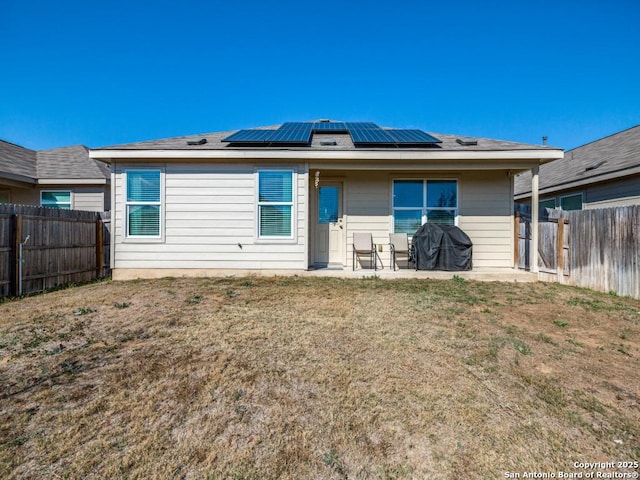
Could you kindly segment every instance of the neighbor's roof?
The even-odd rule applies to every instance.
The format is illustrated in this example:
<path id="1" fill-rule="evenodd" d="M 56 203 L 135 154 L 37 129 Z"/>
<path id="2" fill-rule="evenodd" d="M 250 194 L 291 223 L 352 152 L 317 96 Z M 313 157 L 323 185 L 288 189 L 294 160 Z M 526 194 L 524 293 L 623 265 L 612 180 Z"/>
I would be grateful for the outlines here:
<path id="1" fill-rule="evenodd" d="M 4 141 L 0 140 L 0 177 L 23 182 L 36 184 L 39 180 L 54 179 L 69 179 L 71 184 L 75 180 L 100 179 L 110 179 L 109 166 L 103 163 L 90 158 L 88 148 L 83 145 L 36 151 Z"/>
<path id="2" fill-rule="evenodd" d="M 109 166 L 103 163 L 89 158 L 89 149 L 81 145 L 76 146 L 37 151 L 37 156 L 38 160 L 37 167 L 38 178 L 76 179 L 109 178 L 110 174 Z"/>
<path id="3" fill-rule="evenodd" d="M 36 183 L 35 179 L 36 175 L 36 167 L 37 163 L 36 158 L 37 152 L 2 140 L 0 140 L 0 177 L 7 178 L 14 180 L 31 183 Z"/>
<path id="4" fill-rule="evenodd" d="M 95 150 L 181 150 L 192 151 L 215 150 L 315 150 L 329 151 L 334 150 L 380 150 L 389 151 L 390 147 L 359 147 L 355 146 L 349 133 L 341 132 L 314 133 L 309 146 L 285 146 L 281 145 L 259 146 L 236 145 L 221 141 L 239 130 L 208 133 L 103 147 Z M 539 149 L 560 150 L 556 147 L 544 146 L 498 140 L 457 135 L 426 132 L 430 135 L 439 139 L 442 143 L 425 147 L 412 146 L 401 150 L 474 151 L 541 150 Z M 279 129 L 280 125 L 266 127 L 256 127 L 256 129 L 272 130 Z M 197 142 L 205 138 L 207 143 L 191 145 L 188 142 Z M 336 141 L 336 145 L 320 145 L 331 140 Z M 464 145 L 469 141 L 478 141 L 473 145 Z"/>
<path id="5" fill-rule="evenodd" d="M 564 159 L 551 162 L 541 166 L 539 172 L 539 190 L 541 194 L 550 193 L 597 182 L 609 180 L 628 175 L 640 173 L 640 125 L 638 125 L 587 144 L 565 152 Z M 515 177 L 515 194 L 518 199 L 530 197 L 531 193 L 531 172 L 525 172 Z"/>

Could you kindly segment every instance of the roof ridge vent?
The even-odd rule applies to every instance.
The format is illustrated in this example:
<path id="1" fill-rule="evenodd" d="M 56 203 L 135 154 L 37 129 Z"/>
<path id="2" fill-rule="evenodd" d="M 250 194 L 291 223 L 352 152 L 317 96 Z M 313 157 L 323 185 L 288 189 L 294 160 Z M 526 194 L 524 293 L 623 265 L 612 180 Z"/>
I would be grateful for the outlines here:
<path id="1" fill-rule="evenodd" d="M 466 146 L 474 146 L 478 145 L 478 140 L 476 139 L 463 139 L 457 138 L 456 141 L 459 145 Z"/>
<path id="2" fill-rule="evenodd" d="M 186 142 L 188 146 L 189 145 L 202 145 L 207 143 L 207 139 L 206 138 L 202 138 L 198 140 L 190 140 Z"/>

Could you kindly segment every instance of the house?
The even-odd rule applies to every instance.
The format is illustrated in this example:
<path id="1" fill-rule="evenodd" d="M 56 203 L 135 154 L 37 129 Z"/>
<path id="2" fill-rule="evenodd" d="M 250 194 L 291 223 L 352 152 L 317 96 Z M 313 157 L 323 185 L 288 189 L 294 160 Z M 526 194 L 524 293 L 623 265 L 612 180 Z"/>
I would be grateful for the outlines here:
<path id="1" fill-rule="evenodd" d="M 639 125 L 565 152 L 564 160 L 553 161 L 540 167 L 539 190 L 539 208 L 560 208 L 564 210 L 575 210 L 635 205 L 640 204 L 640 125 Z M 515 201 L 528 207 L 531 203 L 531 172 L 524 172 L 515 178 Z"/>
<path id="2" fill-rule="evenodd" d="M 0 140 L 0 203 L 11 203 L 77 210 L 105 211 L 110 209 L 110 180 L 109 167 L 104 163 L 89 158 L 89 150 L 83 146 L 75 146 L 37 151 Z"/>
<path id="3" fill-rule="evenodd" d="M 563 150 L 551 147 L 443 134 L 428 134 L 420 130 L 382 128 L 370 122 L 323 121 L 293 122 L 279 126 L 197 135 L 107 147 L 90 151 L 91 158 L 112 163 L 112 265 L 114 279 L 188 275 L 207 275 L 226 270 L 305 270 L 315 268 L 352 268 L 353 232 L 372 232 L 382 264 L 389 268 L 389 232 L 414 232 L 424 221 L 457 224 L 473 241 L 473 268 L 514 270 L 513 174 L 537 168 L 542 164 L 563 157 Z"/>

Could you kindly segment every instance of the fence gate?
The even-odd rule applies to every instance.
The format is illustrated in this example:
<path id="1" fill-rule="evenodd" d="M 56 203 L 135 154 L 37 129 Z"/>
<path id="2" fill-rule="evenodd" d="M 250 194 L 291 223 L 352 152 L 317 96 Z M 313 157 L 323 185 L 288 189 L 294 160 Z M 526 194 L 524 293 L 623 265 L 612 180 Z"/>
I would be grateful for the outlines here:
<path id="1" fill-rule="evenodd" d="M 538 221 L 538 268 L 540 272 L 557 276 L 556 280 L 563 283 L 570 274 L 570 225 L 565 218 L 551 218 L 547 221 Z M 516 214 L 515 225 L 517 234 L 516 251 L 518 268 L 530 270 L 531 217 Z"/>

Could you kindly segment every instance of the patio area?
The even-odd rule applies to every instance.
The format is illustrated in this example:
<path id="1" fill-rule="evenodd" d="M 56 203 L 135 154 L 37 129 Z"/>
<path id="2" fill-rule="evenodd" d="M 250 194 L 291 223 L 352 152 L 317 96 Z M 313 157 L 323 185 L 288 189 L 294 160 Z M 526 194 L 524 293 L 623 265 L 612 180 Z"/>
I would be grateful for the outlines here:
<path id="1" fill-rule="evenodd" d="M 412 268 L 403 268 L 395 271 L 386 266 L 377 270 L 360 268 L 354 271 L 350 268 L 339 268 L 331 267 L 325 268 L 319 268 L 307 270 L 293 270 L 271 269 L 256 270 L 218 269 L 162 269 L 150 270 L 120 269 L 113 272 L 113 280 L 122 281 L 137 279 L 145 279 L 169 277 L 235 277 L 258 276 L 282 276 L 356 278 L 368 278 L 375 277 L 386 280 L 401 279 L 438 279 L 443 280 L 450 279 L 456 276 L 467 280 L 488 281 L 519 282 L 538 282 L 537 274 L 522 270 L 507 268 L 475 268 L 469 271 L 454 271 L 416 270 Z"/>
<path id="2" fill-rule="evenodd" d="M 293 273 L 294 275 L 348 278 L 356 278 L 377 277 L 383 279 L 402 279 L 406 278 L 419 279 L 438 279 L 443 280 L 450 279 L 456 276 L 469 280 L 486 281 L 527 282 L 538 282 L 538 275 L 524 270 L 505 268 L 478 268 L 467 271 L 416 270 L 412 268 L 402 268 L 394 271 L 387 266 L 377 269 L 359 268 L 354 271 L 349 268 L 342 269 L 333 267 L 312 269 L 307 271 Z M 271 275 L 283 275 L 283 272 L 272 271 Z"/>

